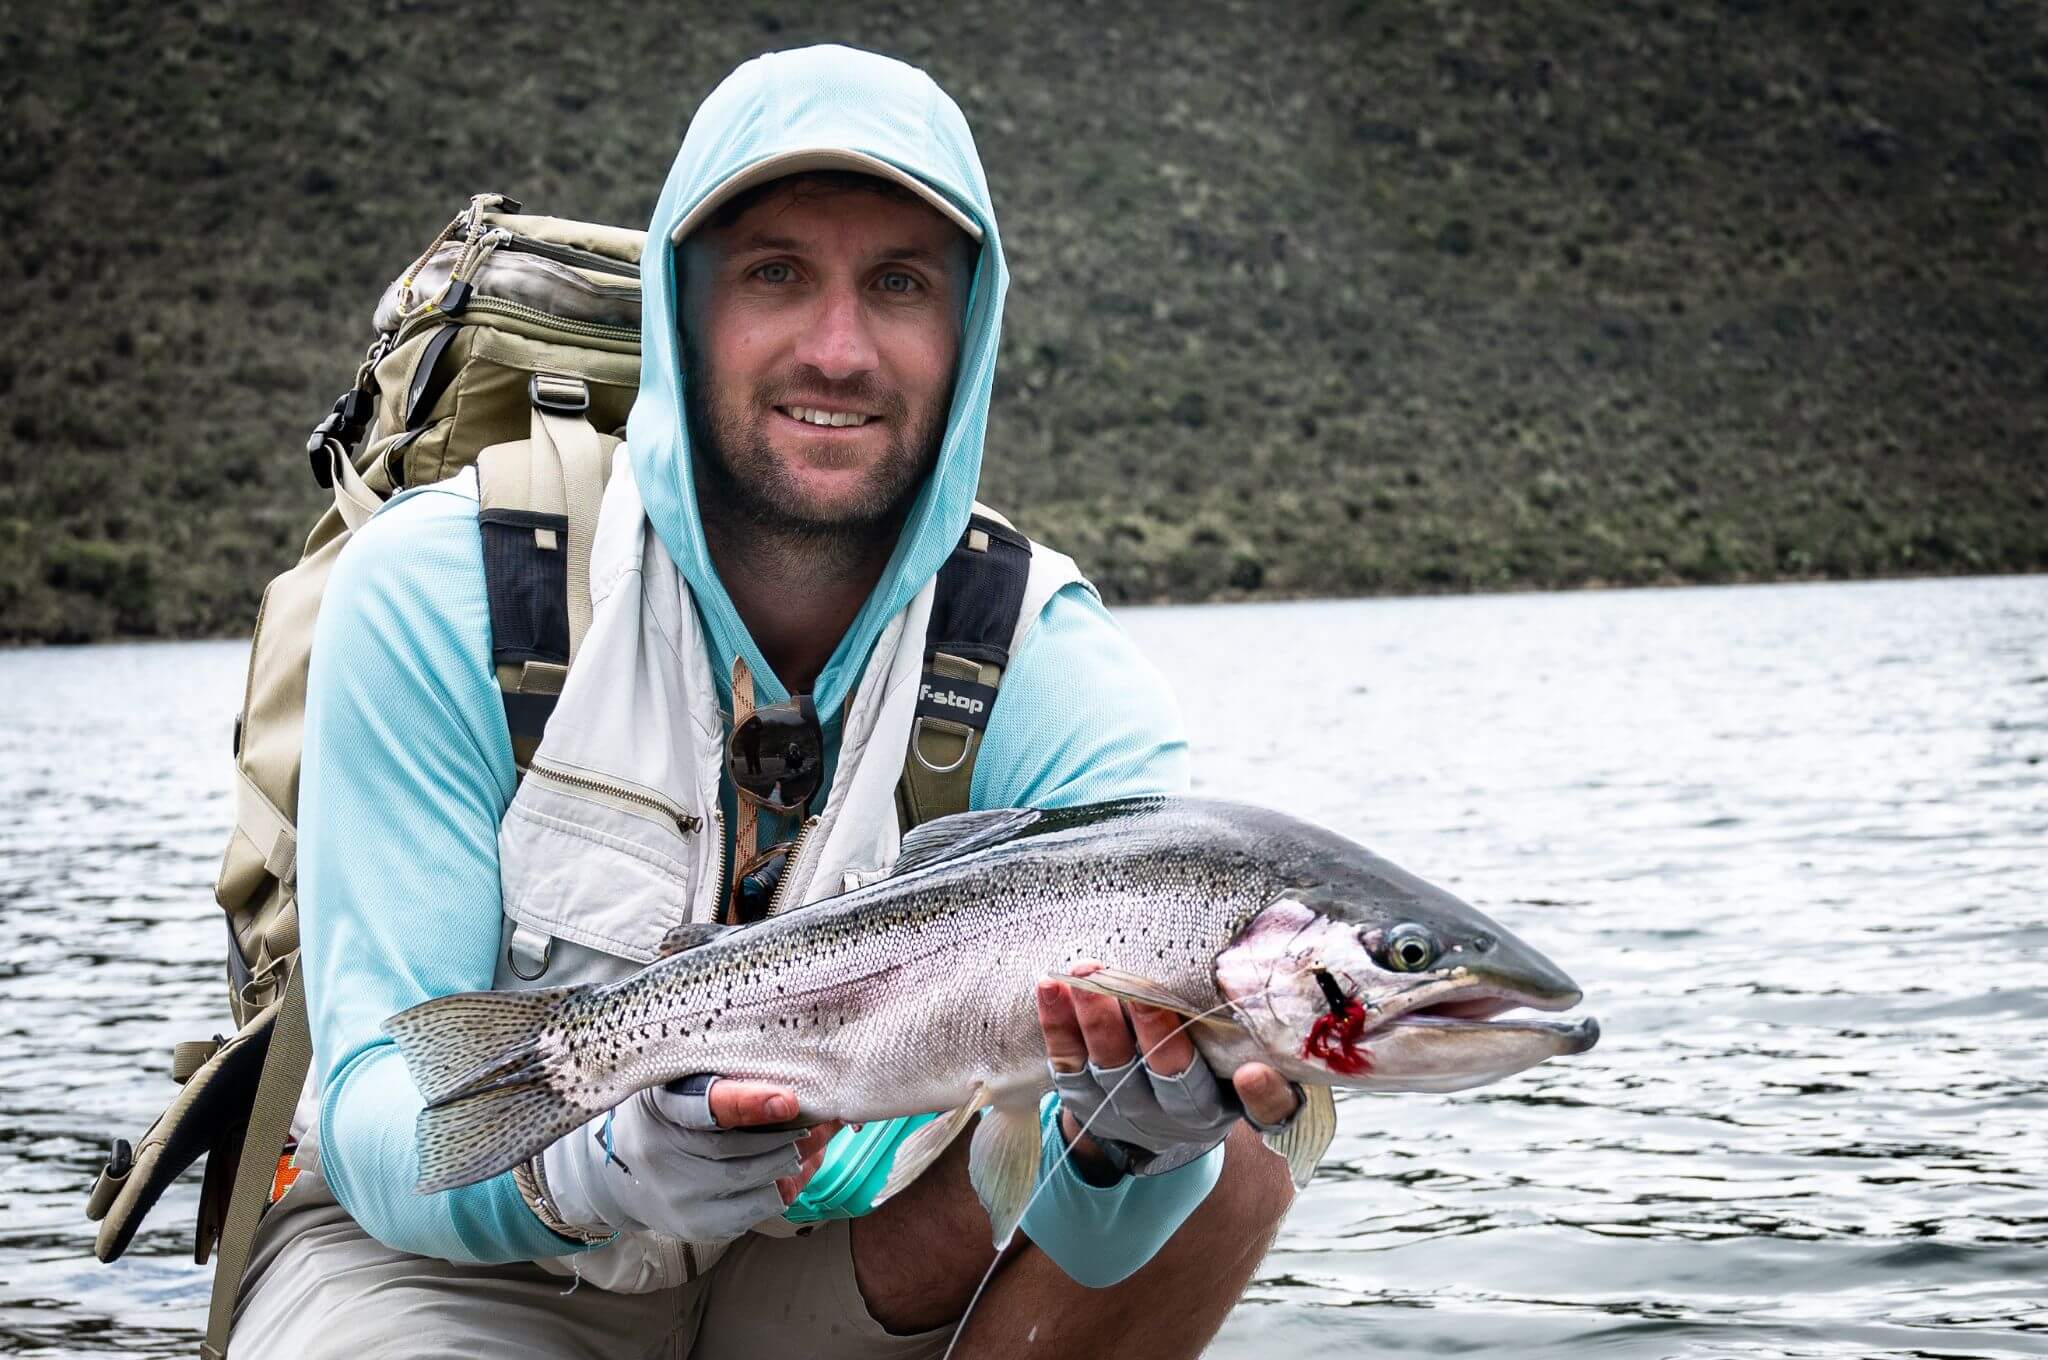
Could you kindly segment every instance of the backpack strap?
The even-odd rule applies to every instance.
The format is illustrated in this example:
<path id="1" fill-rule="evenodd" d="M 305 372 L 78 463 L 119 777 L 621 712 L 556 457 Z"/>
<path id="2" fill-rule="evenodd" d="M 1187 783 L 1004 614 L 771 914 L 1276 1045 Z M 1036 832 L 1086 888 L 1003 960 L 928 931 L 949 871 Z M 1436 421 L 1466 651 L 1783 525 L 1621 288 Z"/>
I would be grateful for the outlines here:
<path id="1" fill-rule="evenodd" d="M 219 1243 L 202 1360 L 225 1360 L 235 1307 L 261 1216 L 268 1207 L 280 1157 L 310 1064 L 311 1046 L 302 967 L 295 956 L 267 1046 L 219 1231 Z M 209 1248 L 207 1220 L 203 1217 L 194 1257 L 203 1265 Z M 217 1146 L 208 1159 L 207 1179 L 212 1182 L 220 1171 L 224 1146 Z"/>
<path id="2" fill-rule="evenodd" d="M 897 794 L 899 821 L 904 829 L 968 809 L 974 764 L 1007 665 L 1031 571 L 1032 548 L 1029 540 L 992 512 L 976 512 L 962 540 L 938 573 L 928 629 L 917 710 Z"/>
<path id="3" fill-rule="evenodd" d="M 589 387 L 581 378 L 536 374 L 528 384 L 532 414 L 530 438 L 487 447 L 478 455 L 479 507 L 494 664 L 503 699 L 517 769 L 523 774 L 530 763 L 592 617 L 588 567 L 611 456 L 619 441 L 596 431 L 588 421 Z"/>

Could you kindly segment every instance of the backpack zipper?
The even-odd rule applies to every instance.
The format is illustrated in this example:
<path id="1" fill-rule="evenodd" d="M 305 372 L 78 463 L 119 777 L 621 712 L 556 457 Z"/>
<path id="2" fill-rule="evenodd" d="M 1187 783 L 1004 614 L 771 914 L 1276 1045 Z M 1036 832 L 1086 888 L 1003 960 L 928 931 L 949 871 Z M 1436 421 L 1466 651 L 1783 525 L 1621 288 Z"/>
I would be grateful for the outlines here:
<path id="1" fill-rule="evenodd" d="M 528 775 L 616 809 L 669 824 L 683 835 L 693 834 L 703 826 L 703 819 L 689 812 L 671 800 L 651 790 L 568 771 L 551 763 L 535 760 L 529 768 Z"/>
<path id="2" fill-rule="evenodd" d="M 637 263 L 615 259 L 592 252 L 514 235 L 499 248 L 533 255 L 575 268 L 584 269 L 626 277 L 639 278 L 639 267 Z"/>
<path id="3" fill-rule="evenodd" d="M 640 341 L 639 329 L 570 320 L 507 300 L 476 295 L 470 299 L 463 312 L 494 312 L 553 329 L 566 334 L 638 345 Z"/>
<path id="4" fill-rule="evenodd" d="M 473 296 L 461 312 L 452 315 L 424 306 L 404 319 L 392 338 L 393 349 L 404 344 L 422 327 L 462 323 L 476 313 L 493 313 L 551 329 L 561 335 L 638 346 L 641 340 L 638 329 L 569 320 L 525 305 L 491 297 Z"/>

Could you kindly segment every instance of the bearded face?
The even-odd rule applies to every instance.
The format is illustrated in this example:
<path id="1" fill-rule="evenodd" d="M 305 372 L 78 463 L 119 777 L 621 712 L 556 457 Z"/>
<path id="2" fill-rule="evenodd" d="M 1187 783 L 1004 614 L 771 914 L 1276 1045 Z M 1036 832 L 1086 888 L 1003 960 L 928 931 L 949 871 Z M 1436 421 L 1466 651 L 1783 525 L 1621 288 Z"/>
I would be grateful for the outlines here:
<path id="1" fill-rule="evenodd" d="M 919 489 L 937 461 L 946 431 L 951 389 L 927 394 L 921 409 L 912 409 L 907 396 L 866 375 L 834 384 L 814 369 L 798 367 L 785 376 L 748 383 L 724 377 L 686 333 L 684 408 L 693 459 L 699 463 L 707 497 L 716 497 L 723 515 L 759 529 L 807 537 L 892 535 L 900 528 Z M 816 420 L 811 413 L 870 412 L 880 437 L 793 454 L 775 443 L 772 426 L 779 420 Z M 820 425 L 820 431 L 853 428 Z"/>
<path id="2" fill-rule="evenodd" d="M 729 219 L 701 229 L 685 243 L 683 300 L 684 406 L 705 516 L 781 535 L 872 540 L 893 536 L 939 455 L 951 402 L 965 292 L 971 277 L 971 248 L 958 228 L 916 197 L 856 188 L 807 193 L 801 180 L 770 189 Z"/>

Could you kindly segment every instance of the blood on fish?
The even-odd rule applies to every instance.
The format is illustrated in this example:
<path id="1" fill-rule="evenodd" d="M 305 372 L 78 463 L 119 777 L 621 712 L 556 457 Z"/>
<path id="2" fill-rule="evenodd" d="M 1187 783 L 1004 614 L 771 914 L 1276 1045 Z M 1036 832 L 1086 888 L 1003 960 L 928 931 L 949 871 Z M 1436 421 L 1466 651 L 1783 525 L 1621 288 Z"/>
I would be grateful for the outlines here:
<path id="1" fill-rule="evenodd" d="M 1368 1075 L 1372 1068 L 1370 1052 L 1361 1042 L 1366 1016 L 1365 1008 L 1354 999 L 1346 1002 L 1340 1014 L 1319 1015 L 1315 1020 L 1303 1048 L 1303 1055 L 1320 1061 L 1333 1071 L 1348 1076 Z"/>

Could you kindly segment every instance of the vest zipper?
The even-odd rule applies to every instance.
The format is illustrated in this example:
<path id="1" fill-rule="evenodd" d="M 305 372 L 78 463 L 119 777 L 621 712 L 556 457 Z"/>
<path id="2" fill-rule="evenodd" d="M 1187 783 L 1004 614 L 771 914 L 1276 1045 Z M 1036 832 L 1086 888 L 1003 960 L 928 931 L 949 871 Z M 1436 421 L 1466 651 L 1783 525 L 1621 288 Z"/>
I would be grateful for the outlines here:
<path id="1" fill-rule="evenodd" d="M 543 783 L 552 784 L 619 810 L 665 822 L 685 836 L 693 834 L 703 826 L 703 819 L 690 813 L 674 802 L 653 791 L 568 771 L 537 758 L 529 768 L 528 778 L 538 776 Z"/>
<path id="2" fill-rule="evenodd" d="M 785 859 L 783 872 L 770 899 L 765 915 L 771 917 L 781 911 L 792 882 L 798 875 L 802 853 L 813 829 L 821 819 L 814 816 L 803 821 Z"/>
<path id="3" fill-rule="evenodd" d="M 731 887 L 727 880 L 728 859 L 726 830 L 722 807 L 714 809 L 713 814 L 716 830 L 717 853 L 714 880 L 715 888 L 713 921 L 722 923 L 726 920 L 728 897 Z"/>

